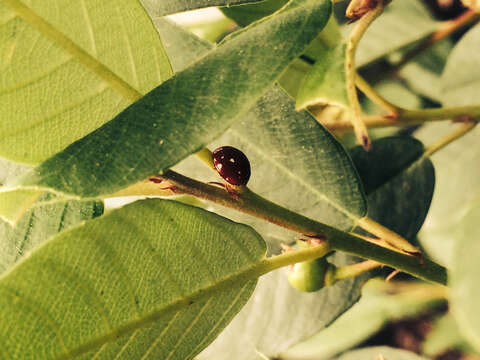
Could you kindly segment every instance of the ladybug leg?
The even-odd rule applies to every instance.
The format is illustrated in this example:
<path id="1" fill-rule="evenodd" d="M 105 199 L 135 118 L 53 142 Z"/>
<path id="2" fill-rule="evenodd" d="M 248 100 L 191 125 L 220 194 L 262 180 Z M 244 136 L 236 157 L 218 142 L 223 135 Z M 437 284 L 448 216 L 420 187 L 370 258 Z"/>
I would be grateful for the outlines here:
<path id="1" fill-rule="evenodd" d="M 227 193 L 235 199 L 238 200 L 239 198 L 238 192 L 227 183 L 211 182 L 208 183 L 214 185 L 215 185 L 220 187 L 224 189 Z"/>
<path id="2" fill-rule="evenodd" d="M 173 185 L 171 185 L 166 181 L 158 178 L 152 177 L 148 179 L 148 180 L 156 184 L 166 183 L 167 186 L 159 188 L 162 190 L 169 190 L 173 193 L 178 193 L 178 188 Z"/>

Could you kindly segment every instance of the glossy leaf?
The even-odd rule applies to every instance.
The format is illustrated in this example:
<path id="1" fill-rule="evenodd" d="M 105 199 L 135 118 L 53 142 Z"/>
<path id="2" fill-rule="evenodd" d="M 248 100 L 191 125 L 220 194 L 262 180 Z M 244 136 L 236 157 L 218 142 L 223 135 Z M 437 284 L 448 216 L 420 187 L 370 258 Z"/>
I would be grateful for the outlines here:
<path id="1" fill-rule="evenodd" d="M 322 57 L 316 61 L 310 71 L 306 76 L 301 86 L 296 99 L 296 107 L 299 109 L 304 109 L 309 106 L 314 105 L 334 105 L 348 108 L 349 104 L 346 87 L 345 66 L 344 60 L 345 58 L 345 44 L 341 43 L 335 47 L 331 48 L 325 50 Z"/>
<path id="2" fill-rule="evenodd" d="M 383 355 L 383 359 L 388 360 L 427 360 L 427 358 L 423 357 L 411 352 L 405 350 L 379 346 L 380 347 L 369 347 L 357 350 L 350 351 L 344 354 L 337 358 L 337 360 L 369 360 L 382 359 L 378 357 Z"/>
<path id="3" fill-rule="evenodd" d="M 363 66 L 406 46 L 422 39 L 426 37 L 436 30 L 439 23 L 432 19 L 428 11 L 421 2 L 414 0 L 403 0 L 393 2 L 386 7 L 384 12 L 367 30 L 359 45 L 356 60 L 357 66 Z M 351 25 L 345 30 L 349 30 L 353 25 Z"/>
<path id="4" fill-rule="evenodd" d="M 139 2 L 127 0 L 111 0 L 99 2 L 95 0 L 75 1 L 62 1 L 61 7 L 52 0 L 49 5 L 44 2 L 21 2 L 17 0 L 9 0 L 0 2 L 0 52 L 2 56 L 2 70 L 0 74 L 0 114 L 10 114 L 0 122 L 0 156 L 20 162 L 35 164 L 44 160 L 102 125 L 135 100 L 171 76 L 171 70 L 163 48 L 149 18 Z"/>
<path id="5" fill-rule="evenodd" d="M 81 222 L 100 216 L 103 212 L 103 203 L 99 201 L 64 201 L 53 199 L 48 199 L 48 195 L 43 197 L 26 212 L 14 227 L 0 220 L 0 226 L 4 229 L 5 233 L 0 236 L 0 270 L 0 274 L 4 272 L 33 249 L 58 233 L 67 229 Z"/>
<path id="6" fill-rule="evenodd" d="M 145 96 L 99 129 L 71 145 L 61 152 L 38 166 L 35 171 L 21 181 L 22 185 L 51 188 L 64 193 L 91 196 L 111 193 L 172 166 L 190 154 L 197 151 L 227 130 L 241 114 L 246 112 L 273 83 L 283 70 L 308 44 L 324 26 L 330 14 L 332 4 L 327 0 L 295 0 L 273 16 L 246 29 Z"/>
<path id="7" fill-rule="evenodd" d="M 358 303 L 341 316 L 331 325 L 309 339 L 294 346 L 280 354 L 280 358 L 287 360 L 331 359 L 336 355 L 354 347 L 363 342 L 379 331 L 390 322 L 418 316 L 428 311 L 442 303 L 443 297 L 419 286 L 419 288 L 403 293 L 391 293 L 393 289 L 380 280 L 371 280 L 362 289 L 362 296 Z"/>
<path id="8" fill-rule="evenodd" d="M 0 279 L 0 316 L 1 350 L 5 359 L 18 355 L 40 359 L 53 359 L 67 352 L 73 355 L 83 353 L 87 358 L 108 359 L 118 358 L 127 359 L 154 358 L 191 359 L 216 336 L 246 302 L 255 286 L 255 280 L 243 274 L 264 259 L 265 247 L 263 240 L 251 229 L 243 225 L 233 223 L 209 212 L 175 202 L 157 199 L 136 202 L 60 234 L 39 248 Z"/>
<path id="9" fill-rule="evenodd" d="M 478 285 L 478 280 L 480 273 L 480 264 L 478 261 L 480 251 L 478 219 L 480 218 L 480 203 L 478 199 L 472 206 L 460 223 L 457 226 L 455 233 L 455 243 L 453 249 L 453 256 L 451 262 L 452 267 L 449 279 L 449 284 L 451 288 L 452 300 L 451 298 L 452 311 L 458 323 L 460 330 L 466 339 L 474 346 L 477 351 L 480 351 L 480 311 L 478 305 L 478 300 L 480 297 L 480 288 Z"/>

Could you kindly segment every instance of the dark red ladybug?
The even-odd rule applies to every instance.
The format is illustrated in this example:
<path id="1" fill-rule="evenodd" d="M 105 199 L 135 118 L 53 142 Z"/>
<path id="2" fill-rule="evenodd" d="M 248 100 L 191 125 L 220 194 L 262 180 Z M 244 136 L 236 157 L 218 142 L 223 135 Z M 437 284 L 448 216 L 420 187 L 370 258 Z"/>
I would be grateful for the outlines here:
<path id="1" fill-rule="evenodd" d="M 236 148 L 229 146 L 224 146 L 218 148 L 213 151 L 213 163 L 220 176 L 232 185 L 245 185 L 247 184 L 251 174 L 250 165 L 249 161 L 245 154 Z"/>

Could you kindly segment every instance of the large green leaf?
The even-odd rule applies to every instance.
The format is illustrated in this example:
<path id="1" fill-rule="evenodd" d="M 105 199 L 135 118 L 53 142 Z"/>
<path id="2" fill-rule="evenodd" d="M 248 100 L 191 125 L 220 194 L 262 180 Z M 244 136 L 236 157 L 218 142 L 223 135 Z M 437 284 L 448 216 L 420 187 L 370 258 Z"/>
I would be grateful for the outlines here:
<path id="1" fill-rule="evenodd" d="M 477 351 L 480 351 L 480 312 L 478 304 L 478 300 L 480 297 L 480 289 L 478 281 L 480 273 L 480 264 L 478 260 L 480 253 L 480 242 L 478 241 L 480 234 L 478 223 L 480 216 L 480 204 L 478 198 L 458 225 L 454 234 L 455 241 L 451 263 L 452 268 L 449 277 L 449 284 L 452 290 L 452 312 L 458 322 L 459 328 L 462 333 L 469 342 L 475 347 Z"/>
<path id="2" fill-rule="evenodd" d="M 367 283 L 362 289 L 362 295 L 361 300 L 328 327 L 309 339 L 291 348 L 280 354 L 280 359 L 291 360 L 315 359 L 317 360 L 330 359 L 336 355 L 358 345 L 379 331 L 391 321 L 397 321 L 403 318 L 417 316 L 430 310 L 443 302 L 443 298 L 440 294 L 436 294 L 422 287 L 403 293 L 392 293 L 392 286 L 386 286 L 383 280 L 374 280 Z"/>
<path id="3" fill-rule="evenodd" d="M 435 259 L 444 264 L 448 264 L 451 258 L 454 235 L 453 234 L 468 208 L 468 202 L 472 199 L 480 196 L 480 173 L 478 163 L 480 155 L 480 149 L 478 145 L 479 127 L 454 143 L 434 154 L 432 159 L 436 169 L 437 186 L 431 209 L 425 225 L 420 234 L 421 243 Z M 478 72 L 478 66 L 480 59 L 478 52 L 472 50 L 480 46 L 480 26 L 477 25 L 462 37 L 453 50 L 448 60 L 441 78 L 442 98 L 443 106 L 479 105 L 480 79 Z M 415 135 L 425 143 L 433 143 L 446 134 L 454 130 L 457 125 L 449 123 L 427 125 Z"/>
<path id="4" fill-rule="evenodd" d="M 190 154 L 199 150 L 221 134 L 243 113 L 247 111 L 273 83 L 287 65 L 300 53 L 325 25 L 330 15 L 331 3 L 327 0 L 294 0 L 273 16 L 254 24 L 155 89 L 99 129 L 79 140 L 43 163 L 20 182 L 25 185 L 51 188 L 64 193 L 90 196 L 111 193 L 172 166 Z"/>
<path id="5" fill-rule="evenodd" d="M 337 358 L 339 360 L 371 360 L 382 359 L 378 357 L 383 355 L 383 359 L 388 360 L 427 360 L 427 358 L 423 357 L 411 352 L 402 349 L 398 349 L 387 347 L 380 346 L 378 347 L 369 347 L 357 350 L 354 350 L 346 353 Z"/>
<path id="6" fill-rule="evenodd" d="M 238 5 L 259 2 L 263 2 L 263 0 L 141 0 L 144 5 L 151 15 L 158 16 L 162 16 L 175 13 L 207 7 L 220 6 L 224 6 L 229 7 L 233 5 Z"/>
<path id="7" fill-rule="evenodd" d="M 63 201 L 49 198 L 49 196 L 45 196 L 36 203 L 24 215 L 13 228 L 6 222 L 0 220 L 0 226 L 5 232 L 0 237 L 0 270 L 0 274 L 9 268 L 26 254 L 49 238 L 66 229 L 83 221 L 89 220 L 102 214 L 103 212 L 103 203 L 98 201 Z"/>
<path id="8" fill-rule="evenodd" d="M 426 37 L 436 30 L 439 23 L 432 18 L 428 11 L 420 1 L 414 0 L 404 0 L 393 2 L 387 6 L 384 12 L 367 30 L 359 46 L 356 57 L 358 66 L 362 66 L 367 64 Z M 351 26 L 345 29 L 347 32 Z"/>
<path id="9" fill-rule="evenodd" d="M 246 302 L 254 288 L 256 281 L 242 275 L 264 259 L 265 247 L 263 240 L 251 229 L 243 225 L 233 223 L 210 212 L 175 202 L 157 199 L 136 202 L 60 234 L 39 248 L 0 279 L 0 325 L 2 358 L 17 358 L 52 359 L 67 352 L 74 354 L 86 353 L 86 358 L 109 359 L 133 359 L 150 358 L 191 359 L 216 336 Z"/>
<path id="10" fill-rule="evenodd" d="M 2 118 L 0 125 L 0 156 L 30 164 L 39 163 L 102 125 L 131 103 L 169 77 L 171 72 L 167 57 L 150 20 L 139 2 L 128 0 L 110 0 L 99 2 L 95 0 L 76 1 L 72 0 L 50 0 L 41 2 L 12 0 L 1 0 L 0 5 L 0 52 L 2 56 L 0 78 L 0 111 Z"/>

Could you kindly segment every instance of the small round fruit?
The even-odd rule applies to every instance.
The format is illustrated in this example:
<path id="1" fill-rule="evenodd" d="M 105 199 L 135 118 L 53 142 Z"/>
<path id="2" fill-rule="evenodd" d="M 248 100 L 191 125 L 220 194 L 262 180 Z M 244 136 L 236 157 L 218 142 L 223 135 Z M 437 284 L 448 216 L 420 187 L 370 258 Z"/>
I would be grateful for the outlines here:
<path id="1" fill-rule="evenodd" d="M 249 161 L 245 154 L 236 148 L 229 146 L 224 146 L 218 148 L 213 151 L 213 163 L 220 176 L 232 185 L 245 185 L 247 184 L 251 174 L 250 165 Z"/>
<path id="2" fill-rule="evenodd" d="M 312 292 L 317 291 L 324 287 L 325 283 L 325 277 L 329 263 L 323 257 L 312 261 L 308 261 L 294 264 L 288 276 L 289 283 L 295 288 L 304 292 Z"/>

